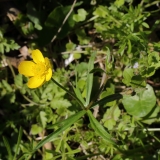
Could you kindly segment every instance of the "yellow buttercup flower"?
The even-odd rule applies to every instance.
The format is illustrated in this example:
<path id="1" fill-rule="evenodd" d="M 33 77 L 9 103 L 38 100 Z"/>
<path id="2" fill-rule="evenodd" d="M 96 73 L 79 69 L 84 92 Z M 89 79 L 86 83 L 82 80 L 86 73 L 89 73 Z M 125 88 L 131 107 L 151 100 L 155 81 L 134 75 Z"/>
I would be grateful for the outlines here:
<path id="1" fill-rule="evenodd" d="M 31 54 L 33 59 L 33 61 L 23 61 L 19 64 L 18 69 L 19 73 L 25 75 L 23 76 L 29 77 L 29 82 L 28 80 L 27 86 L 30 88 L 35 88 L 39 87 L 47 81 L 49 81 L 51 79 L 52 75 L 52 66 L 49 59 L 45 57 L 45 59 L 43 56 L 41 52 L 37 49 L 35 50 L 33 50 Z"/>

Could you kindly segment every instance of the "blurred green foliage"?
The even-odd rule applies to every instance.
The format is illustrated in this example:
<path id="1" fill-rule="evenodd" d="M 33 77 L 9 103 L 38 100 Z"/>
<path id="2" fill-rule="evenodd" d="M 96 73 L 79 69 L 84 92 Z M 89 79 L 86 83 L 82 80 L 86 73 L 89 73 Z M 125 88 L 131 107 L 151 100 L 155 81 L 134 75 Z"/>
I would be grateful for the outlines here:
<path id="1" fill-rule="evenodd" d="M 159 117 L 160 111 L 160 80 L 159 76 L 160 60 L 159 56 L 160 48 L 159 40 L 160 38 L 159 20 L 160 8 L 159 9 L 160 2 L 156 0 L 146 0 L 138 1 L 130 0 L 98 1 L 94 0 L 88 1 L 57 1 L 51 0 L 31 1 L 27 0 L 23 1 L 18 0 L 14 0 L 13 3 L 7 3 L 12 7 L 16 7 L 19 11 L 12 23 L 5 13 L 1 13 L 0 30 L 0 53 L 2 61 L 13 50 L 18 50 L 22 44 L 27 46 L 31 49 L 39 49 L 53 61 L 53 79 L 37 89 L 30 89 L 26 87 L 27 78 L 17 73 L 17 69 L 9 65 L 9 67 L 0 64 L 0 117 L 1 121 L 0 126 L 0 159 L 15 160 L 41 159 L 46 160 L 56 160 L 60 159 L 64 160 L 85 159 L 104 159 L 123 160 L 159 159 L 159 147 L 160 137 L 157 131 L 160 131 L 159 125 L 160 121 Z M 0 2 L 3 6 L 5 2 Z"/>

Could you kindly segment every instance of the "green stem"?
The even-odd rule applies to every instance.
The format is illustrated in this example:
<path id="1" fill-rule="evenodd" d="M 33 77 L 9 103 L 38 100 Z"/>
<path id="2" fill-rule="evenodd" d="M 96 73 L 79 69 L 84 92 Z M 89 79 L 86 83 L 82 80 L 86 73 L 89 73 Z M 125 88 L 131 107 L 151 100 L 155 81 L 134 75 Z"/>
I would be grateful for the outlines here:
<path id="1" fill-rule="evenodd" d="M 85 108 L 81 102 L 75 95 L 65 88 L 60 84 L 52 78 L 52 81 L 58 86 L 65 91 L 78 102 L 80 106 L 84 109 L 85 109 Z"/>

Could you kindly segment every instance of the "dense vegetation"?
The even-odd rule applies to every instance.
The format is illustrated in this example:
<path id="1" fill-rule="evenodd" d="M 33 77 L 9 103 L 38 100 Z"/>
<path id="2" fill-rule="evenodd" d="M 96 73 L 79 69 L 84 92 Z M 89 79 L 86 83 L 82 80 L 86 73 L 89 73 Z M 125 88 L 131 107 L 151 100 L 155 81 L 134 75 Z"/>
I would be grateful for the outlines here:
<path id="1" fill-rule="evenodd" d="M 89 1 L 44 0 L 37 1 L 25 0 L 2 0 L 0 4 L 0 97 L 0 159 L 5 160 L 36 160 L 40 159 L 47 160 L 78 160 L 82 159 L 95 160 L 137 160 L 142 159 L 147 160 L 152 160 L 159 159 L 160 139 L 160 74 L 159 70 L 160 66 L 160 4 L 159 0 L 93 0 Z M 53 62 L 53 74 L 52 79 L 36 89 L 31 89 L 26 85 L 28 78 L 19 73 L 17 68 L 23 60 L 32 60 L 31 51 L 39 48 L 44 57 L 48 57 Z"/>

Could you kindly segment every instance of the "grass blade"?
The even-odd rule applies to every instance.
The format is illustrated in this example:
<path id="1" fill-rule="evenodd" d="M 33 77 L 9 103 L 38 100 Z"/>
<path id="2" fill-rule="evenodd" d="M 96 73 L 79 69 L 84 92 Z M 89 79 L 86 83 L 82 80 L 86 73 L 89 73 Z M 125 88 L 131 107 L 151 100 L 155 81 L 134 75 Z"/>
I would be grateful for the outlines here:
<path id="1" fill-rule="evenodd" d="M 16 156 L 18 153 L 18 151 L 20 143 L 22 136 L 22 127 L 20 127 L 18 138 L 17 142 L 16 149 L 13 160 L 16 160 Z"/>
<path id="2" fill-rule="evenodd" d="M 89 109 L 87 112 L 87 113 L 89 117 L 90 122 L 92 127 L 97 134 L 103 138 L 108 142 L 114 145 L 115 145 L 115 142 L 113 141 L 111 136 L 104 128 L 97 120 L 93 115 Z"/>
<path id="3" fill-rule="evenodd" d="M 44 139 L 38 143 L 36 147 L 34 149 L 35 151 L 44 145 L 45 143 L 50 142 L 60 134 L 68 128 L 73 124 L 87 112 L 84 110 L 82 111 L 81 111 L 65 120 L 62 122 L 62 127 L 61 127 L 49 135 Z"/>
<path id="4" fill-rule="evenodd" d="M 96 52 L 93 52 L 90 58 L 88 66 L 87 80 L 86 89 L 86 102 L 85 106 L 89 106 L 88 105 L 90 101 L 90 98 L 92 89 L 93 81 L 93 73 L 90 73 L 91 69 L 92 71 L 94 67 L 94 61 L 96 54 Z"/>
<path id="5" fill-rule="evenodd" d="M 99 105 L 103 105 L 109 102 L 111 102 L 115 100 L 118 100 L 124 97 L 120 94 L 113 94 L 111 95 L 110 95 L 106 97 L 105 97 L 98 101 L 94 103 L 91 107 L 93 107 L 97 105 L 98 104 Z"/>
<path id="6" fill-rule="evenodd" d="M 8 153 L 9 158 L 8 156 L 9 160 L 13 160 L 13 158 L 10 146 L 8 141 L 7 138 L 3 137 L 3 140 Z"/>

